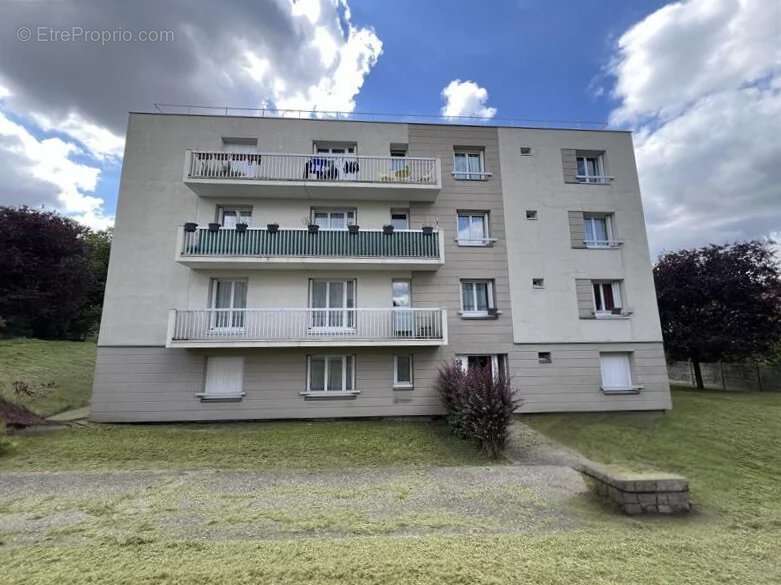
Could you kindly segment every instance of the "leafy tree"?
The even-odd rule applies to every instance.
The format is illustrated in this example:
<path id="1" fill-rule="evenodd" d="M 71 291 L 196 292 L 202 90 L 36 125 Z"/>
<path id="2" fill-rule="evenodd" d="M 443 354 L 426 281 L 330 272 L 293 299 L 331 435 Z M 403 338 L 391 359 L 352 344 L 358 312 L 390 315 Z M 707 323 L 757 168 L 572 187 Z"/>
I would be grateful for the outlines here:
<path id="1" fill-rule="evenodd" d="M 36 210 L 25 207 L 0 207 L 0 316 L 5 323 L 4 334 L 52 338 L 82 339 L 94 328 L 105 283 L 105 270 L 110 234 L 103 235 L 53 212 Z"/>
<path id="2" fill-rule="evenodd" d="M 711 245 L 696 249 L 675 251 L 662 255 L 654 269 L 654 277 L 666 350 L 673 359 L 692 359 L 697 387 L 703 388 L 700 363 L 723 360 L 738 360 L 767 354 L 781 339 L 781 294 L 779 266 L 772 250 L 772 242 L 750 241 L 721 245 Z"/>

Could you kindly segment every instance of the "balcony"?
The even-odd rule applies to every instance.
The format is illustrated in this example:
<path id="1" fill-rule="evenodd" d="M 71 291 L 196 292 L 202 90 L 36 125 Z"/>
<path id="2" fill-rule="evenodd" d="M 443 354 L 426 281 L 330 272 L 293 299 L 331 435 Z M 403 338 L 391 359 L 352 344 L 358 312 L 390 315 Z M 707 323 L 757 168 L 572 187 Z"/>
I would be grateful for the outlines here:
<path id="1" fill-rule="evenodd" d="M 387 346 L 434 346 L 447 345 L 447 326 L 446 311 L 438 308 L 412 308 L 408 309 L 386 308 L 314 309 L 310 308 L 267 308 L 263 309 L 236 309 L 170 310 L 166 348 L 193 348 L 312 347 Z"/>
<path id="2" fill-rule="evenodd" d="M 244 197 L 396 200 L 434 202 L 441 188 L 441 166 L 438 158 L 382 157 L 350 155 L 263 153 L 239 153 L 197 150 L 187 151 L 183 181 L 197 194 L 204 197 Z"/>
<path id="3" fill-rule="evenodd" d="M 186 231 L 180 226 L 177 241 L 176 261 L 192 268 L 222 269 L 243 268 L 299 269 L 303 268 L 344 270 L 357 268 L 383 270 L 395 267 L 407 270 L 437 270 L 444 262 L 442 231 L 427 233 L 422 230 L 396 230 L 388 235 L 380 230 L 361 230 L 355 233 L 344 230 L 320 230 L 313 234 L 306 229 L 279 228 L 276 232 L 263 228 L 247 228 L 242 231 L 231 228 L 220 228 L 215 231 L 205 228 L 197 228 L 193 231 Z"/>

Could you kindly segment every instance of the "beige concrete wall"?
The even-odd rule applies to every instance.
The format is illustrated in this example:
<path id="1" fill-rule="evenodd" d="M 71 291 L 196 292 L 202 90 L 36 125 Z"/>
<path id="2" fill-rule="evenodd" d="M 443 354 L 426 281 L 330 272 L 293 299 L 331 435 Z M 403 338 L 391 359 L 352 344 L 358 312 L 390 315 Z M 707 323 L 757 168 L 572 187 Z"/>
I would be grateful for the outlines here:
<path id="1" fill-rule="evenodd" d="M 97 420 L 196 420 L 435 414 L 441 412 L 433 387 L 437 367 L 457 354 L 505 354 L 528 411 L 659 409 L 670 407 L 634 164 L 628 135 L 425 125 L 352 124 L 331 122 L 139 115 L 130 118 L 96 372 L 93 411 Z M 411 204 L 412 227 L 436 223 L 444 232 L 446 265 L 434 272 L 302 271 L 213 271 L 188 269 L 173 262 L 177 226 L 193 219 L 203 224 L 213 220 L 217 204 L 231 201 L 199 198 L 182 182 L 185 148 L 220 148 L 221 137 L 258 137 L 260 151 L 310 152 L 312 140 L 355 140 L 361 154 L 386 155 L 391 143 L 409 143 L 409 155 L 442 159 L 442 190 L 435 203 Z M 209 278 L 220 275 L 249 278 L 248 307 L 306 306 L 309 277 L 357 278 L 359 307 L 391 306 L 391 279 L 412 277 L 413 305 L 448 308 L 450 344 L 446 347 L 415 349 L 415 391 L 392 390 L 392 349 L 355 349 L 358 399 L 307 401 L 298 394 L 304 386 L 306 351 L 294 348 L 233 351 L 246 357 L 244 401 L 236 403 L 203 403 L 194 395 L 203 390 L 206 351 L 164 349 L 168 308 L 207 307 Z M 575 284 L 576 278 L 619 278 L 627 281 L 626 302 L 636 314 L 628 321 L 603 322 L 578 320 Z M 572 250 L 568 219 L 570 211 L 615 211 L 618 236 L 627 242 L 621 250 Z M 560 148 L 608 149 L 609 172 L 617 177 L 610 187 L 563 184 Z M 634 352 L 635 382 L 647 386 L 638 396 L 604 396 L 599 389 L 599 351 L 625 350 Z M 463 320 L 459 315 L 461 278 L 487 278 L 495 281 L 496 306 L 501 313 L 496 320 Z M 491 247 L 460 247 L 455 243 L 457 210 L 487 210 L 496 244 Z M 315 202 L 263 199 L 235 201 L 255 206 L 257 225 L 273 221 L 296 228 Z M 452 177 L 454 145 L 483 148 L 490 177 L 484 181 L 458 181 Z M 387 222 L 390 207 L 407 207 L 408 202 L 327 202 L 327 206 L 357 206 L 361 226 L 378 227 Z M 538 351 L 553 351 L 554 363 L 544 367 L 536 362 Z M 545 277 L 545 290 L 531 292 L 531 277 Z M 538 209 L 540 220 L 523 223 L 526 208 Z M 520 144 L 534 147 L 534 157 L 519 157 Z"/>
<path id="2" fill-rule="evenodd" d="M 629 133 L 499 128 L 510 287 L 513 311 L 514 341 L 519 343 L 662 341 L 648 250 L 644 219 L 631 138 Z M 584 320 L 579 317 L 576 289 L 576 279 L 617 279 L 623 281 L 624 306 L 635 312 L 628 320 Z M 570 228 L 570 211 L 610 212 L 614 214 L 615 237 L 625 242 L 622 247 L 614 249 L 573 249 Z M 605 151 L 606 172 L 616 178 L 607 185 L 565 183 L 561 149 Z M 545 289 L 532 289 L 531 280 L 538 277 L 545 279 Z M 526 220 L 526 209 L 537 209 L 537 221 Z M 520 156 L 520 146 L 532 147 L 533 156 Z"/>
<path id="3" fill-rule="evenodd" d="M 222 137 L 258 138 L 259 151 L 310 153 L 315 140 L 356 141 L 360 154 L 389 156 L 390 143 L 408 143 L 407 124 L 343 123 L 271 119 L 134 114 L 130 116 L 117 208 L 116 221 L 99 341 L 100 345 L 164 345 L 167 309 L 188 306 L 193 271 L 174 262 L 177 227 L 187 221 L 212 222 L 217 204 L 231 202 L 199 198 L 182 182 L 186 149 L 222 149 Z M 257 218 L 265 222 L 276 221 L 289 227 L 301 227 L 301 219 L 318 202 L 258 199 L 250 203 L 258 208 Z M 358 207 L 359 221 L 366 227 L 380 227 L 389 221 L 391 203 L 343 201 L 345 205 Z M 401 201 L 393 206 L 406 207 L 408 202 Z M 336 202 L 324 201 L 325 206 L 334 206 Z"/>
<path id="4" fill-rule="evenodd" d="M 299 394 L 306 387 L 306 354 L 341 353 L 298 349 L 222 350 L 218 352 L 177 350 L 154 347 L 99 347 L 91 414 L 94 420 L 110 422 L 204 420 L 246 420 L 257 419 L 440 415 L 443 411 L 434 385 L 437 368 L 450 352 L 447 348 L 414 348 L 414 390 L 396 390 L 392 389 L 394 349 L 357 349 L 344 352 L 355 355 L 357 396 L 353 398 L 307 399 Z M 522 401 L 521 412 L 595 411 L 669 409 L 670 402 L 661 344 L 568 344 L 520 347 L 509 354 L 509 364 Z M 203 391 L 206 356 L 215 355 L 244 355 L 244 398 L 239 402 L 202 402 L 196 395 Z M 633 382 L 645 386 L 641 394 L 606 396 L 600 391 L 599 350 L 632 351 Z M 553 364 L 542 365 L 537 362 L 537 351 L 551 351 Z"/>

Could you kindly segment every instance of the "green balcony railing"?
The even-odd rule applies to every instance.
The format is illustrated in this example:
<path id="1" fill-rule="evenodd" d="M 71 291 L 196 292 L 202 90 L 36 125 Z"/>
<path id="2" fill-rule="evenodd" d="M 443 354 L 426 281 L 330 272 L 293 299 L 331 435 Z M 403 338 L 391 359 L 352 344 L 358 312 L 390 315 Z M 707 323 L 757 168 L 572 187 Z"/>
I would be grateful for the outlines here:
<path id="1" fill-rule="evenodd" d="M 389 235 L 380 230 L 361 230 L 354 234 L 344 230 L 320 230 L 316 233 L 311 233 L 306 229 L 279 229 L 275 232 L 262 228 L 248 228 L 242 231 L 231 228 L 221 228 L 216 231 L 198 227 L 193 231 L 185 231 L 182 240 L 181 255 L 189 257 L 219 256 L 242 257 L 336 257 L 383 258 L 440 259 L 440 240 L 438 232 L 426 233 L 421 230 L 397 230 Z"/>

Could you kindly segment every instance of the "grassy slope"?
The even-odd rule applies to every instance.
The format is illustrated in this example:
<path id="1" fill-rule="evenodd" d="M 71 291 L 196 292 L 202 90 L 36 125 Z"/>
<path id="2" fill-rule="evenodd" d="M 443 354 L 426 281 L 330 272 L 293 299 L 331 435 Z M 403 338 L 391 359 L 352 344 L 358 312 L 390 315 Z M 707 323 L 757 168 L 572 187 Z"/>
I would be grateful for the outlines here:
<path id="1" fill-rule="evenodd" d="M 23 404 L 40 414 L 47 416 L 70 409 L 87 405 L 90 397 L 95 361 L 96 347 L 94 342 L 47 341 L 31 339 L 0 340 L 0 392 L 5 397 Z M 43 390 L 40 395 L 31 399 L 16 397 L 11 386 L 16 381 L 23 381 L 33 386 L 54 382 L 57 386 L 51 390 Z"/>
<path id="2" fill-rule="evenodd" d="M 318 538 L 271 541 L 233 540 L 202 541 L 165 539 L 152 528 L 131 539 L 118 538 L 113 532 L 81 535 L 52 534 L 51 540 L 20 547 L 3 546 L 0 533 L 0 560 L 4 582 L 29 584 L 101 582 L 142 584 L 151 583 L 321 583 L 325 584 L 404 583 L 492 584 L 505 583 L 688 584 L 781 583 L 781 533 L 779 522 L 779 445 L 781 395 L 677 392 L 674 412 L 660 419 L 642 415 L 548 415 L 528 418 L 534 426 L 603 461 L 680 471 L 690 477 L 701 514 L 672 519 L 631 519 L 613 515 L 583 501 L 585 524 L 576 530 L 489 536 L 352 537 L 336 541 Z M 14 437 L 17 447 L 9 457 L 0 458 L 0 469 L 188 467 L 328 467 L 416 463 L 459 464 L 480 462 L 469 446 L 448 438 L 440 424 L 341 422 L 337 423 L 270 423 L 264 424 L 107 426 L 87 431 L 71 430 L 44 435 Z M 92 365 L 80 376 L 89 380 Z M 47 352 L 32 341 L 31 350 Z"/>
<path id="3" fill-rule="evenodd" d="M 234 469 L 309 469 L 344 467 L 374 467 L 400 465 L 452 465 L 479 464 L 485 461 L 470 443 L 453 439 L 442 422 L 363 421 L 312 422 L 290 422 L 156 425 L 102 425 L 86 429 L 71 429 L 36 435 L 20 435 L 13 438 L 16 448 L 0 460 L 0 469 L 32 470 L 85 469 L 187 469 L 211 468 Z"/>
<path id="4" fill-rule="evenodd" d="M 781 527 L 781 397 L 781 393 L 729 393 L 714 391 L 701 392 L 677 387 L 673 393 L 674 408 L 671 413 L 661 416 L 646 414 L 580 414 L 531 416 L 527 420 L 533 427 L 599 461 L 620 464 L 639 469 L 648 467 L 679 472 L 690 479 L 695 498 L 707 507 L 718 509 L 730 515 L 736 522 L 742 520 Z"/>

